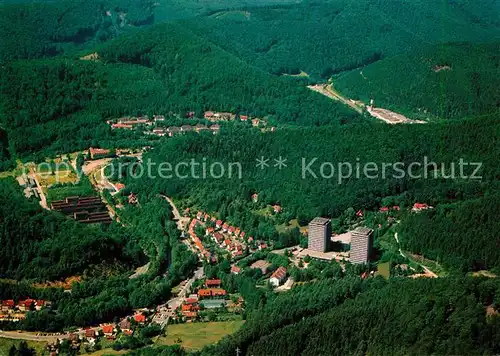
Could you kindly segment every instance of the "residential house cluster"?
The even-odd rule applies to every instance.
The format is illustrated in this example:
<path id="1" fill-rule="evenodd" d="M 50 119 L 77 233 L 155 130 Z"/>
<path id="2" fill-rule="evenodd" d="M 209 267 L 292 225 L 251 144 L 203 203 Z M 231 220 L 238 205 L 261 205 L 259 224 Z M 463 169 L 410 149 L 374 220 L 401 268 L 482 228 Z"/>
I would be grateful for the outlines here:
<path id="1" fill-rule="evenodd" d="M 25 319 L 26 313 L 30 311 L 38 311 L 42 309 L 51 305 L 51 301 L 39 300 L 28 298 L 24 300 L 20 300 L 16 303 L 13 299 L 8 300 L 4 300 L 0 301 L 0 320 L 11 321 L 19 321 Z"/>
<path id="2" fill-rule="evenodd" d="M 216 135 L 220 130 L 220 125 L 216 124 L 208 126 L 202 124 L 198 124 L 194 126 L 190 125 L 183 125 L 179 127 L 175 126 L 167 127 L 157 127 L 153 129 L 153 130 L 149 132 L 144 133 L 155 135 L 161 137 L 167 136 L 172 137 L 176 135 L 185 133 L 190 132 L 194 132 L 198 133 L 204 131 L 209 131 Z"/>
<path id="3" fill-rule="evenodd" d="M 188 229 L 189 236 L 190 236 L 192 241 L 196 247 L 199 251 L 200 255 L 210 260 L 211 256 L 210 252 L 206 250 L 201 240 L 197 235 L 195 231 L 195 229 L 198 224 L 203 225 L 201 221 L 197 219 L 193 219 L 190 223 Z"/>
<path id="4" fill-rule="evenodd" d="M 225 299 L 227 294 L 226 290 L 221 288 L 221 279 L 207 279 L 205 283 L 205 288 L 200 288 L 197 293 L 198 298 L 199 300 L 206 299 Z"/>
<path id="5" fill-rule="evenodd" d="M 185 321 L 190 321 L 194 320 L 198 317 L 199 309 L 200 311 L 199 299 L 197 294 L 191 294 L 190 296 L 184 299 L 184 301 L 179 308 L 181 310 L 177 311 L 181 314 Z"/>
<path id="6" fill-rule="evenodd" d="M 211 226 L 206 229 L 206 236 L 208 236 L 221 248 L 231 253 L 232 257 L 239 257 L 243 256 L 246 249 L 246 242 L 250 237 L 247 238 L 247 233 L 238 227 L 230 225 L 230 224 L 219 219 L 218 220 L 213 217 L 208 216 L 208 214 L 202 212 L 198 212 L 197 216 L 200 216 L 208 222 L 209 220 Z"/>
<path id="7" fill-rule="evenodd" d="M 400 211 L 400 206 L 396 205 L 395 206 L 389 207 L 382 207 L 378 210 L 380 211 L 378 212 L 385 213 L 392 211 Z"/>
<path id="8" fill-rule="evenodd" d="M 144 125 L 151 126 L 154 122 L 147 116 L 142 116 L 140 117 L 123 117 L 116 120 L 107 120 L 107 124 L 111 126 L 112 129 L 126 129 L 130 130 L 134 128 L 139 125 Z M 164 116 L 154 115 L 154 121 L 163 121 L 165 120 Z"/>
<path id="9" fill-rule="evenodd" d="M 205 112 L 204 113 L 204 118 L 207 120 L 211 122 L 224 121 L 231 121 L 235 119 L 237 115 L 227 112 L 219 112 L 207 111 Z"/>

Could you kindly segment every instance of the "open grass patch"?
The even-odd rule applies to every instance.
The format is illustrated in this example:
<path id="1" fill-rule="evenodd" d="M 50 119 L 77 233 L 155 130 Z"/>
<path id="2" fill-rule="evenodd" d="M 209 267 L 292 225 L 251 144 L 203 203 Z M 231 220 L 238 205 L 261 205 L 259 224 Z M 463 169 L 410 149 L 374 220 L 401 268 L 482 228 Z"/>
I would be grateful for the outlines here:
<path id="1" fill-rule="evenodd" d="M 0 356 L 9 355 L 10 350 L 13 345 L 19 350 L 20 342 L 26 342 L 28 347 L 35 350 L 35 355 L 41 355 L 48 354 L 45 348 L 48 342 L 39 342 L 31 341 L 17 340 L 0 337 Z"/>
<path id="2" fill-rule="evenodd" d="M 156 342 L 159 345 L 171 345 L 178 344 L 188 350 L 199 350 L 208 345 L 216 343 L 224 337 L 237 331 L 244 323 L 241 319 L 236 321 L 213 322 L 203 323 L 190 323 L 169 325 L 166 332 L 166 336 L 158 338 Z"/>
<path id="3" fill-rule="evenodd" d="M 390 262 L 384 262 L 386 263 L 382 263 L 378 264 L 377 271 L 378 269 L 378 274 L 385 278 L 385 279 L 389 279 L 390 275 Z"/>

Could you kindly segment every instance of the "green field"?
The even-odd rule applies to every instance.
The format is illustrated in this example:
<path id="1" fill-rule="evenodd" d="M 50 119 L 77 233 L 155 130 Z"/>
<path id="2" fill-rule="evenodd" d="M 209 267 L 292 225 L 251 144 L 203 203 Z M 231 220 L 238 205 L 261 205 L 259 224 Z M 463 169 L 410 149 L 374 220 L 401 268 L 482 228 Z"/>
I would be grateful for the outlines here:
<path id="1" fill-rule="evenodd" d="M 8 339 L 0 337 L 0 356 L 5 356 L 9 355 L 10 348 L 14 345 L 18 350 L 19 348 L 19 344 L 24 340 L 18 340 Z M 42 342 L 26 341 L 28 345 L 28 347 L 34 349 L 36 353 L 36 355 L 43 355 L 48 354 L 45 349 L 45 347 L 47 343 L 46 342 Z"/>
<path id="2" fill-rule="evenodd" d="M 390 263 L 388 262 L 384 262 L 386 263 L 380 263 L 378 266 L 378 274 L 387 279 L 390 277 Z"/>
<path id="3" fill-rule="evenodd" d="M 159 345 L 170 345 L 179 344 L 188 350 L 201 350 L 204 346 L 215 343 L 222 339 L 225 336 L 234 333 L 243 325 L 243 321 L 239 320 L 237 321 L 198 323 L 175 324 L 167 326 L 167 336 L 159 338 L 156 342 Z"/>

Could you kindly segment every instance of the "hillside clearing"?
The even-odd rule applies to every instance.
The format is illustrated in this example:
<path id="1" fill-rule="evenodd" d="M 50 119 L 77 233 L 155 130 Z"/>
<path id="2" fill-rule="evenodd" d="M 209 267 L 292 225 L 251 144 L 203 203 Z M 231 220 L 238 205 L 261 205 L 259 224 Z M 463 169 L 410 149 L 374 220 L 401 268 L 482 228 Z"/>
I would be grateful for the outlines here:
<path id="1" fill-rule="evenodd" d="M 226 322 L 192 323 L 168 325 L 167 330 L 167 336 L 159 338 L 156 342 L 159 345 L 170 345 L 179 344 L 187 350 L 201 350 L 204 346 L 215 343 L 222 339 L 225 336 L 234 333 L 243 325 L 244 321 L 228 321 Z"/>

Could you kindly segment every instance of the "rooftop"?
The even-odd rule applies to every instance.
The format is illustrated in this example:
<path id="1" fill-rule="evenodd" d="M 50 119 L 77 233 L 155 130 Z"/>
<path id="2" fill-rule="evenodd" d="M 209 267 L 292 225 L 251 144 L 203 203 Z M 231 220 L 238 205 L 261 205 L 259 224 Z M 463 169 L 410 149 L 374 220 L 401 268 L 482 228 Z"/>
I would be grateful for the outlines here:
<path id="1" fill-rule="evenodd" d="M 324 225 L 328 224 L 331 220 L 327 218 L 319 217 L 317 217 L 313 219 L 309 224 L 320 225 Z"/>
<path id="2" fill-rule="evenodd" d="M 372 229 L 365 227 L 357 227 L 354 231 L 354 232 L 362 234 L 370 234 L 374 231 Z"/>

